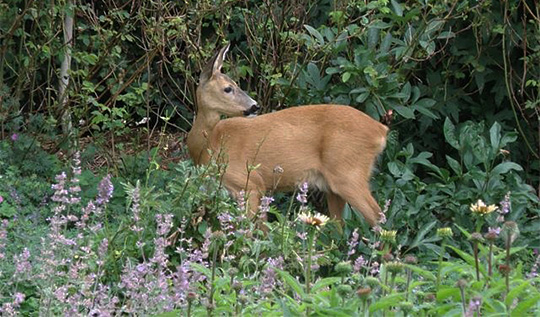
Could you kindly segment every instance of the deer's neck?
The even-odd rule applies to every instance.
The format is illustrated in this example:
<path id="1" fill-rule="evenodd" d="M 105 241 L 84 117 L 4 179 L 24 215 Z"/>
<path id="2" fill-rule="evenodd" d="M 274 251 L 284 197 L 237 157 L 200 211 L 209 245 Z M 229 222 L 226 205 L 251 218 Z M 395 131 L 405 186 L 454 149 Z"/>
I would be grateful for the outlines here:
<path id="1" fill-rule="evenodd" d="M 187 144 L 190 155 L 196 164 L 204 163 L 208 159 L 209 139 L 214 128 L 220 119 L 220 115 L 216 112 L 199 111 L 195 118 L 192 128 L 187 137 Z"/>

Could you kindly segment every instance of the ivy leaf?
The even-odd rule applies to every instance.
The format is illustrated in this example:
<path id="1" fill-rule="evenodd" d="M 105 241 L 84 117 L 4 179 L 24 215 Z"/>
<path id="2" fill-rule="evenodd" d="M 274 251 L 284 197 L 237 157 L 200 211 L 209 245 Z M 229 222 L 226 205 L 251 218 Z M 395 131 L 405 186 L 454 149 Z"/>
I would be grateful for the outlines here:
<path id="1" fill-rule="evenodd" d="M 454 148 L 458 150 L 460 148 L 458 140 L 456 136 L 456 130 L 454 125 L 450 120 L 448 117 L 445 120 L 443 128 L 444 135 L 447 142 Z"/>
<path id="2" fill-rule="evenodd" d="M 397 16 L 402 17 L 403 15 L 403 9 L 401 5 L 398 1 L 394 0 L 391 0 L 391 4 L 394 12 Z"/>
<path id="3" fill-rule="evenodd" d="M 315 38 L 316 38 L 320 45 L 324 45 L 325 43 L 323 36 L 320 34 L 321 33 L 311 26 L 306 24 L 304 26 L 309 33 Z"/>

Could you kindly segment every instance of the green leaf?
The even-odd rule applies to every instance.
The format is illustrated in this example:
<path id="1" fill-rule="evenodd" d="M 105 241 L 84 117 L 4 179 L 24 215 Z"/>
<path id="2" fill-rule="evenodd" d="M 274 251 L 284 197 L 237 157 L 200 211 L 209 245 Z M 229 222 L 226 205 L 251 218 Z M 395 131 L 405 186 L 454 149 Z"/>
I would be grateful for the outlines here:
<path id="1" fill-rule="evenodd" d="M 318 281 L 312 287 L 312 291 L 315 292 L 319 290 L 321 288 L 323 288 L 327 286 L 335 284 L 341 281 L 341 278 L 339 277 L 327 277 L 329 278 L 324 278 Z"/>
<path id="2" fill-rule="evenodd" d="M 316 38 L 320 45 L 324 45 L 325 43 L 323 36 L 321 35 L 319 31 L 318 31 L 314 28 L 313 27 L 306 24 L 304 26 L 311 35 Z"/>
<path id="3" fill-rule="evenodd" d="M 460 296 L 460 292 L 458 288 L 454 287 L 441 287 L 441 288 L 436 294 L 437 302 L 442 302 L 450 297 L 451 297 L 455 300 L 459 298 Z"/>
<path id="4" fill-rule="evenodd" d="M 466 262 L 472 267 L 475 268 L 475 260 L 473 256 L 453 246 L 446 246 L 453 250 Z M 479 270 L 482 275 L 487 275 L 484 267 L 481 264 L 479 259 Z"/>
<path id="5" fill-rule="evenodd" d="M 446 157 L 448 164 L 456 174 L 456 175 L 461 176 L 462 176 L 463 172 L 461 166 L 459 162 L 453 158 L 447 155 L 446 156 Z"/>
<path id="6" fill-rule="evenodd" d="M 379 39 L 380 29 L 376 28 L 369 28 L 368 31 L 368 48 L 371 49 L 375 49 L 379 41 Z"/>
<path id="7" fill-rule="evenodd" d="M 448 117 L 445 120 L 443 127 L 443 130 L 446 141 L 454 148 L 459 150 L 460 148 L 458 140 L 456 136 L 456 130 L 454 125 L 450 120 Z"/>
<path id="8" fill-rule="evenodd" d="M 404 300 L 404 295 L 401 293 L 396 293 L 398 294 L 394 294 L 378 299 L 376 302 L 369 306 L 369 312 L 372 313 L 378 310 L 385 309 L 392 306 L 396 306 Z"/>
<path id="9" fill-rule="evenodd" d="M 350 79 L 351 75 L 351 73 L 350 72 L 346 72 L 342 74 L 342 82 L 345 83 Z"/>
<path id="10" fill-rule="evenodd" d="M 415 105 L 419 107 L 430 108 L 437 103 L 436 102 L 434 99 L 428 98 L 423 98 L 415 102 Z"/>
<path id="11" fill-rule="evenodd" d="M 531 284 L 532 280 L 525 280 L 527 281 L 522 281 L 520 282 L 522 283 L 517 286 L 513 286 L 511 290 L 507 295 L 505 301 L 505 305 L 510 306 L 513 302 L 514 298 L 515 298 L 519 295 Z M 517 281 L 513 281 L 514 285 Z"/>
<path id="12" fill-rule="evenodd" d="M 375 20 L 374 22 L 369 25 L 369 28 L 385 29 L 390 27 L 393 26 L 389 23 L 384 22 L 380 20 Z"/>
<path id="13" fill-rule="evenodd" d="M 278 297 L 277 300 L 280 305 L 282 309 L 283 316 L 293 316 L 287 304 L 282 298 Z"/>
<path id="14" fill-rule="evenodd" d="M 356 98 L 356 102 L 361 103 L 365 102 L 370 95 L 370 91 L 359 94 Z"/>
<path id="15" fill-rule="evenodd" d="M 492 169 L 491 173 L 497 175 L 504 174 L 508 173 L 511 170 L 522 171 L 523 169 L 519 164 L 512 162 L 504 162 L 499 164 Z"/>
<path id="16" fill-rule="evenodd" d="M 432 281 L 434 281 L 436 280 L 436 276 L 431 272 L 428 270 L 423 269 L 419 267 L 411 265 L 406 265 L 406 267 L 407 267 L 417 274 L 421 276 L 425 279 Z"/>
<path id="17" fill-rule="evenodd" d="M 526 316 L 526 314 L 529 310 L 529 309 L 535 305 L 538 307 L 540 302 L 540 295 L 536 295 L 526 300 L 519 302 L 515 309 L 511 311 L 511 316 L 513 317 L 517 317 Z M 538 310 L 535 311 L 538 312 Z"/>
<path id="18" fill-rule="evenodd" d="M 403 87 L 401 91 L 403 102 L 407 102 L 410 98 L 411 97 L 411 93 L 412 89 L 411 90 L 411 85 L 408 81 Z"/>
<path id="19" fill-rule="evenodd" d="M 394 12 L 397 16 L 402 17 L 403 15 L 403 9 L 401 5 L 398 1 L 394 0 L 391 0 L 391 4 Z"/>
<path id="20" fill-rule="evenodd" d="M 210 269 L 202 265 L 195 263 L 190 263 L 190 267 L 194 270 L 208 277 L 210 277 L 212 274 Z"/>
<path id="21" fill-rule="evenodd" d="M 405 118 L 409 119 L 413 119 L 415 118 L 414 111 L 412 108 L 403 106 L 397 106 L 393 109 L 399 114 Z"/>
<path id="22" fill-rule="evenodd" d="M 431 231 L 431 230 L 437 223 L 437 221 L 432 221 L 432 222 L 425 224 L 419 231 L 415 238 L 411 244 L 408 249 L 408 251 L 420 245 L 422 242 L 427 233 Z"/>
<path id="23" fill-rule="evenodd" d="M 445 21 L 441 19 L 434 19 L 434 20 L 430 22 L 426 28 L 425 33 L 426 34 L 429 36 L 431 36 L 431 34 L 439 30 L 445 23 Z"/>
<path id="24" fill-rule="evenodd" d="M 428 108 L 422 107 L 413 107 L 419 112 L 430 118 L 434 119 L 438 119 L 439 117 L 438 115 L 434 113 L 430 110 Z"/>
<path id="25" fill-rule="evenodd" d="M 490 139 L 492 150 L 495 155 L 498 151 L 500 146 L 501 136 L 501 127 L 499 123 L 495 122 L 490 129 Z"/>
<path id="26" fill-rule="evenodd" d="M 305 293 L 303 288 L 298 281 L 294 278 L 287 272 L 282 270 L 276 269 L 275 269 L 283 279 L 286 283 L 290 287 L 299 295 L 303 298 L 305 297 Z"/>
<path id="27" fill-rule="evenodd" d="M 437 39 L 447 39 L 454 38 L 456 34 L 451 31 L 442 31 L 437 37 Z"/>

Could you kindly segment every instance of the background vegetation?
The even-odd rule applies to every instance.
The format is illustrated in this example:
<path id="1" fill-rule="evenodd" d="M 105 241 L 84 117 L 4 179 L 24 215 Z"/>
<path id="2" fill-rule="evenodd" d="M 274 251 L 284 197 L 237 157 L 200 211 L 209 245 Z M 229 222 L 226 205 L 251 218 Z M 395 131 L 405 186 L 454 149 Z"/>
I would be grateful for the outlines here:
<path id="1" fill-rule="evenodd" d="M 68 304 L 56 291 L 66 289 L 66 297 L 74 300 L 69 308 L 84 314 L 99 306 L 114 311 L 140 309 L 137 294 L 145 288 L 119 283 L 139 264 L 152 263 L 145 280 L 165 276 L 180 283 L 177 272 L 199 273 L 207 279 L 189 275 L 192 287 L 153 306 L 154 312 L 182 308 L 211 312 L 256 287 L 245 276 L 262 284 L 270 270 L 281 277 L 282 288 L 245 299 L 244 313 L 281 312 L 308 314 L 331 307 L 339 312 L 339 302 L 359 311 L 391 311 L 402 313 L 466 313 L 466 304 L 479 297 L 482 312 L 524 312 L 538 304 L 538 280 L 526 280 L 525 272 L 534 268 L 539 239 L 540 143 L 540 9 L 533 0 L 481 1 L 324 1 L 209 0 L 195 1 L 59 1 L 9 0 L 0 3 L 0 218 L 7 221 L 4 239 L 0 233 L 0 303 L 14 305 L 28 314 L 68 310 Z M 273 229 L 268 237 L 243 235 L 251 228 L 217 182 L 220 167 L 194 168 L 187 160 L 183 139 L 195 112 L 195 90 L 200 69 L 214 52 L 228 42 L 232 43 L 226 71 L 263 106 L 265 112 L 311 103 L 347 103 L 392 126 L 387 149 L 381 157 L 372 187 L 382 206 L 388 201 L 385 228 L 400 233 L 380 248 L 371 247 L 383 237 L 370 231 L 356 214 L 347 209 L 344 235 L 338 235 L 332 223 L 316 234 L 295 222 L 296 203 L 281 195 L 275 195 Z M 463 292 L 475 275 L 474 244 L 467 240 L 473 232 L 485 233 L 499 225 L 494 212 L 488 217 L 476 217 L 468 207 L 479 199 L 493 205 L 505 200 L 509 192 L 511 210 L 503 219 L 518 224 L 520 239 L 497 240 L 500 253 L 512 246 L 512 263 L 501 255 L 495 258 L 516 270 L 481 273 L 484 280 Z M 88 285 L 72 283 L 64 278 L 74 261 L 49 267 L 56 275 L 51 279 L 13 275 L 26 246 L 35 262 L 29 276 L 48 264 L 37 261 L 44 243 L 56 243 L 54 229 L 73 243 L 66 254 L 56 254 L 56 260 L 80 257 L 84 246 L 91 265 L 78 270 L 77 278 L 95 277 Z M 409 268 L 428 282 L 410 285 L 402 271 L 385 275 L 389 253 L 400 262 L 413 253 L 420 261 Z M 217 216 L 233 214 L 235 233 L 220 242 L 211 259 L 210 232 L 226 231 Z M 356 259 L 359 254 L 371 260 L 362 271 L 337 273 L 335 263 Z M 304 259 L 319 263 L 319 287 L 310 287 Z M 365 290 L 369 284 L 374 293 L 355 298 L 343 285 Z M 347 241 L 356 227 L 364 237 L 351 251 Z M 154 229 L 169 214 L 174 214 L 172 231 Z M 67 194 L 57 195 L 51 185 L 61 183 L 64 169 Z M 225 258 L 229 254 L 242 264 L 231 271 Z M 484 259 L 491 258 L 488 241 L 478 251 Z M 373 262 L 384 262 L 381 275 L 371 273 Z M 263 263 L 282 255 L 276 271 Z M 453 237 L 435 234 L 442 227 L 452 227 Z M 77 225 L 87 212 L 94 227 Z M 201 262 L 189 257 L 206 248 L 206 257 Z M 169 262 L 158 261 L 159 246 L 163 246 Z M 428 293 L 438 305 L 422 306 Z M 509 277 L 519 292 L 508 295 Z M 245 277 L 237 291 L 231 287 L 240 276 Z M 311 247 L 303 233 L 318 237 Z M 24 294 L 27 299 L 16 305 L 15 294 Z M 205 271 L 204 265 L 222 268 L 217 272 Z M 442 290 L 438 273 L 448 277 Z M 145 231 L 132 230 L 140 220 Z M 110 187 L 116 188 L 112 197 L 105 198 Z M 110 173 L 111 186 L 101 180 Z M 313 208 L 325 210 L 314 198 Z M 66 220 L 55 228 L 55 217 Z M 202 267 L 188 266 L 189 261 L 199 263 Z M 73 18 L 72 40 L 68 33 Z M 412 308 L 398 305 L 410 301 Z M 302 245 L 304 253 L 294 254 Z M 99 210 L 89 209 L 89 201 Z M 190 291 L 198 295 L 188 300 Z M 275 300 L 290 295 L 290 300 Z"/>

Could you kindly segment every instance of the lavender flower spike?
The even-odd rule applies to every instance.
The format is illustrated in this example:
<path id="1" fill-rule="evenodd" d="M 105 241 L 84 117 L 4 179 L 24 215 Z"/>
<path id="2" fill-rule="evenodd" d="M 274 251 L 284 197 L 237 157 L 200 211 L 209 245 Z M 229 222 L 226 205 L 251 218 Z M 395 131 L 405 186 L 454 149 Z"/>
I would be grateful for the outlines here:
<path id="1" fill-rule="evenodd" d="M 114 189 L 114 187 L 111 181 L 111 176 L 109 173 L 108 175 L 104 177 L 101 181 L 98 186 L 98 196 L 96 200 L 97 205 L 102 205 L 108 203 L 110 199 L 112 196 Z"/>

